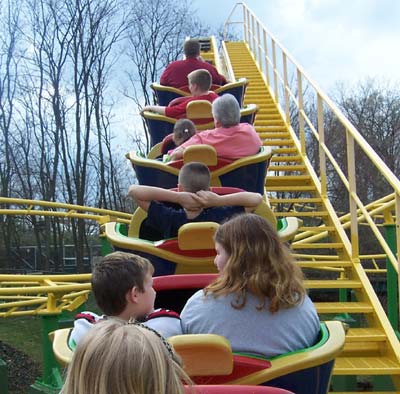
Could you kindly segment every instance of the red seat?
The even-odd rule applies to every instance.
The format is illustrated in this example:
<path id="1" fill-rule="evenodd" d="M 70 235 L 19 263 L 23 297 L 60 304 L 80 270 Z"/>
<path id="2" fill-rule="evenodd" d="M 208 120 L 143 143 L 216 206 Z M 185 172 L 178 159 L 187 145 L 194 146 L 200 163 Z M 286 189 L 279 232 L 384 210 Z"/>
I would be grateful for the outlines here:
<path id="1" fill-rule="evenodd" d="M 264 370 L 271 367 L 271 362 L 267 360 L 263 359 L 254 358 L 245 356 L 234 355 L 233 360 L 234 364 L 232 373 L 228 375 L 202 376 L 200 377 L 192 377 L 192 380 L 197 384 L 215 384 L 217 385 L 227 383 L 239 378 L 244 377 L 256 372 Z"/>
<path id="2" fill-rule="evenodd" d="M 185 386 L 185 393 L 188 394 L 194 393 L 195 394 L 294 394 L 293 392 L 278 388 L 274 387 L 262 386 L 240 385 L 197 385 L 192 387 L 188 386 Z"/>

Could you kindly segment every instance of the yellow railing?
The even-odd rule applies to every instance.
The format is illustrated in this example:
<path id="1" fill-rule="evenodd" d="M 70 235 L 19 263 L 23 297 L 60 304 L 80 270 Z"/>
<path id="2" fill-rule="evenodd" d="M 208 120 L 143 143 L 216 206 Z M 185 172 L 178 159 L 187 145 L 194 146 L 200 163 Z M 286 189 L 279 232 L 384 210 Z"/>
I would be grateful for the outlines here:
<path id="1" fill-rule="evenodd" d="M 91 288 L 90 279 L 92 274 L 80 274 L 77 275 L 0 275 L 0 317 L 38 315 L 59 314 L 64 310 L 73 311 L 86 301 Z"/>
<path id="2" fill-rule="evenodd" d="M 35 200 L 0 197 L 0 215 L 15 215 L 28 216 L 32 215 L 39 216 L 55 216 L 67 218 L 73 218 L 97 221 L 100 225 L 111 220 L 129 224 L 132 216 L 131 214 L 122 212 L 92 207 L 55 202 Z"/>
<path id="3" fill-rule="evenodd" d="M 90 282 L 91 274 L 74 275 L 0 275 L 0 317 L 58 314 L 64 310 L 73 311 L 86 301 L 91 288 Z M 77 205 L 54 202 L 0 197 L 0 215 L 42 216 L 54 216 L 95 221 L 100 224 L 112 221 L 129 224 L 132 215 L 127 213 Z"/>
<path id="4" fill-rule="evenodd" d="M 346 189 L 349 202 L 349 212 L 346 225 L 350 232 L 350 242 L 343 231 L 342 235 L 344 247 L 355 262 L 359 261 L 359 237 L 358 233 L 360 222 L 367 223 L 380 246 L 384 252 L 395 269 L 399 274 L 400 254 L 396 257 L 382 235 L 368 207 L 371 201 L 362 201 L 357 191 L 357 181 L 355 155 L 355 149 L 365 154 L 372 166 L 386 182 L 392 197 L 391 203 L 382 212 L 389 223 L 397 223 L 396 234 L 397 251 L 400 249 L 400 181 L 376 153 L 362 136 L 343 114 L 337 106 L 309 77 L 302 68 L 289 54 L 286 50 L 247 7 L 244 3 L 237 3 L 231 13 L 225 25 L 224 31 L 233 24 L 242 23 L 244 40 L 248 45 L 278 107 L 292 135 L 297 136 L 294 140 L 298 147 L 322 197 L 329 197 L 327 172 L 327 164 L 332 168 Z M 324 126 L 327 115 L 335 117 L 344 131 L 342 137 L 348 142 L 342 147 L 346 150 L 347 164 L 347 173 L 342 169 L 342 165 L 336 161 L 325 140 Z M 307 157 L 306 142 L 312 137 L 318 145 L 318 164 L 314 167 Z M 317 117 L 314 121 L 307 115 L 305 105 L 305 92 L 316 100 Z M 240 22 L 232 19 L 237 16 L 237 11 L 241 11 Z M 296 126 L 291 124 L 291 119 L 298 119 Z"/>

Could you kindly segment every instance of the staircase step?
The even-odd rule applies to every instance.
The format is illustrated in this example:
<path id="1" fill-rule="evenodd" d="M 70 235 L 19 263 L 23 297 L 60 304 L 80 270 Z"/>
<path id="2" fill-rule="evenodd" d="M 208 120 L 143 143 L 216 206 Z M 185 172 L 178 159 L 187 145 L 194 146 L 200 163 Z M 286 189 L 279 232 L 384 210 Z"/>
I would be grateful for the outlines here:
<path id="1" fill-rule="evenodd" d="M 295 147 L 292 147 L 288 148 L 276 148 L 274 154 L 279 154 L 284 153 L 284 154 L 288 153 L 292 153 L 296 154 L 298 153 L 296 148 Z M 264 146 L 267 145 L 264 141 L 263 144 Z"/>
<path id="2" fill-rule="evenodd" d="M 311 191 L 315 192 L 316 190 L 317 189 L 313 186 L 297 186 L 299 185 L 293 186 L 277 186 L 271 185 L 273 186 L 268 185 L 267 187 L 266 185 L 267 191 L 286 192 L 288 192 Z"/>
<path id="3" fill-rule="evenodd" d="M 300 162 L 302 161 L 302 157 L 298 155 L 289 155 L 291 156 L 277 155 L 275 153 L 281 148 L 278 148 L 274 150 L 274 156 L 271 158 L 271 162 L 282 162 L 286 163 L 293 162 Z"/>
<path id="4" fill-rule="evenodd" d="M 275 166 L 277 165 L 273 165 L 268 167 L 268 171 L 275 172 L 281 172 L 283 171 L 288 172 L 292 172 L 296 171 L 301 172 L 305 172 L 307 169 L 305 165 L 281 165 Z"/>
<path id="5" fill-rule="evenodd" d="M 269 197 L 269 200 L 270 204 L 276 204 L 280 203 L 280 204 L 284 203 L 288 204 L 297 203 L 301 204 L 301 203 L 305 204 L 306 203 L 321 203 L 323 199 L 319 198 L 277 198 Z M 271 167 L 271 165 L 268 169 L 268 171 Z"/>
<path id="6" fill-rule="evenodd" d="M 349 289 L 361 288 L 362 286 L 361 282 L 360 281 L 350 280 L 343 280 L 337 279 L 339 280 L 306 280 L 304 281 L 306 288 L 313 289 Z"/>
<path id="7" fill-rule="evenodd" d="M 400 365 L 397 361 L 387 357 L 382 356 L 358 357 L 339 357 L 336 358 L 333 374 L 336 375 L 383 375 L 400 374 Z"/>
<path id="8" fill-rule="evenodd" d="M 271 134 L 269 133 L 265 133 L 260 130 L 256 126 L 256 130 L 259 134 L 260 138 L 264 140 L 263 143 L 264 146 L 291 146 L 293 145 L 293 141 L 290 139 L 271 139 L 271 137 L 267 137 L 266 134 Z"/>
<path id="9" fill-rule="evenodd" d="M 342 357 L 358 357 L 375 356 L 381 352 L 383 343 L 381 342 L 347 342 L 347 340 L 341 354 Z"/>
<path id="10" fill-rule="evenodd" d="M 311 177 L 308 175 L 282 175 L 278 176 L 267 176 L 266 181 L 266 185 L 269 186 L 267 187 L 276 185 L 279 186 L 296 186 L 297 188 L 297 185 L 304 186 L 309 185 L 311 182 Z"/>
<path id="11" fill-rule="evenodd" d="M 270 138 L 284 139 L 289 138 L 289 134 L 286 132 L 265 132 L 261 131 L 262 135 L 263 133 L 263 138 Z"/>
<path id="12" fill-rule="evenodd" d="M 314 303 L 318 313 L 370 313 L 374 312 L 372 305 L 364 302 L 331 302 L 327 303 L 319 302 Z"/>
<path id="13" fill-rule="evenodd" d="M 280 121 L 283 123 L 284 123 L 279 113 L 279 112 L 276 111 L 275 113 L 258 113 L 257 116 L 257 121 Z"/>
<path id="14" fill-rule="evenodd" d="M 386 336 L 383 330 L 378 328 L 352 328 L 347 331 L 346 336 L 346 342 L 363 342 L 370 341 L 375 342 L 380 341 L 378 342 L 386 341 Z"/>

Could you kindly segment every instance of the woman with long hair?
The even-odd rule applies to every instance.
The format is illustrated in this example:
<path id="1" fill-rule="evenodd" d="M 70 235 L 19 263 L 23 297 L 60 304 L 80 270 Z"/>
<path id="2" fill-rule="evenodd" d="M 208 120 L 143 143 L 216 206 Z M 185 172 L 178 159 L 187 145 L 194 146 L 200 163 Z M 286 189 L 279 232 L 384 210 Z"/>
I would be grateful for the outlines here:
<path id="1" fill-rule="evenodd" d="M 316 342 L 319 331 L 319 318 L 312 302 L 306 293 L 303 283 L 303 273 L 295 262 L 289 249 L 279 238 L 277 233 L 266 220 L 254 214 L 244 214 L 235 217 L 220 226 L 215 235 L 216 255 L 215 262 L 220 274 L 217 279 L 206 288 L 195 293 L 188 301 L 181 314 L 183 332 L 191 334 L 200 333 L 210 333 L 222 335 L 230 341 L 233 351 L 262 355 L 269 357 L 308 347 Z"/>

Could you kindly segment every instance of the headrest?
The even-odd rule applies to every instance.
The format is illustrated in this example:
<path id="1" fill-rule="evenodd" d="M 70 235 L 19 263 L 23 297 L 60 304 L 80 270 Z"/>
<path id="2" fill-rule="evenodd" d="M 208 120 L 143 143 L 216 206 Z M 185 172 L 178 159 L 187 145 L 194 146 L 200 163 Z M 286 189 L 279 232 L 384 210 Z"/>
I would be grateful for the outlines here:
<path id="1" fill-rule="evenodd" d="M 202 144 L 200 145 L 194 145 L 187 147 L 184 151 L 183 156 L 183 160 L 184 164 L 191 162 L 201 162 L 208 166 L 213 166 L 217 165 L 218 161 L 217 154 L 215 148 L 209 145 Z"/>
<path id="2" fill-rule="evenodd" d="M 218 224 L 214 222 L 195 222 L 191 223 L 187 223 L 179 228 L 178 237 L 178 245 L 181 250 L 206 249 L 214 249 L 214 241 L 213 237 L 218 227 Z"/>
<path id="3" fill-rule="evenodd" d="M 212 106 L 211 102 L 206 100 L 195 100 L 189 102 L 186 107 L 186 117 L 191 120 L 196 119 L 213 119 L 212 110 L 211 111 Z"/>
<path id="4" fill-rule="evenodd" d="M 231 347 L 228 340 L 221 336 L 213 334 L 187 334 L 170 337 L 168 340 L 182 359 L 184 368 L 189 376 L 229 375 L 233 369 L 233 357 Z"/>

